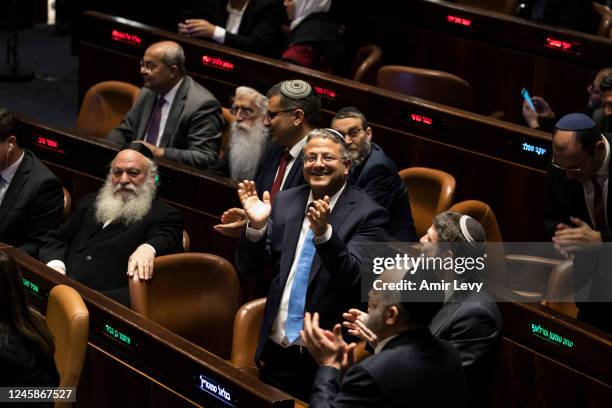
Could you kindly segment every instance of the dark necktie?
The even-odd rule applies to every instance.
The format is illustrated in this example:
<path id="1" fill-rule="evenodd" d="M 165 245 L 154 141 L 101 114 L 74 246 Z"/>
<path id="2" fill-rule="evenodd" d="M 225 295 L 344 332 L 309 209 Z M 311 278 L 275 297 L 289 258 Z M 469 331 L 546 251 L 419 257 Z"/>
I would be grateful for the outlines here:
<path id="1" fill-rule="evenodd" d="M 595 229 L 599 230 L 607 228 L 605 217 L 605 211 L 603 205 L 603 194 L 602 187 L 598 180 L 597 175 L 592 176 L 592 181 L 594 189 L 593 212 L 593 216 L 595 224 Z"/>
<path id="2" fill-rule="evenodd" d="M 285 151 L 281 159 L 276 177 L 274 180 L 270 194 L 270 199 L 272 203 L 275 196 L 280 190 L 282 183 L 286 170 L 288 164 L 291 159 L 291 156 L 288 151 Z"/>
<path id="3" fill-rule="evenodd" d="M 148 129 L 146 135 L 145 141 L 153 145 L 157 145 L 157 142 L 159 134 L 161 118 L 161 114 L 162 108 L 165 103 L 164 97 L 160 97 L 155 105 L 149 122 Z"/>

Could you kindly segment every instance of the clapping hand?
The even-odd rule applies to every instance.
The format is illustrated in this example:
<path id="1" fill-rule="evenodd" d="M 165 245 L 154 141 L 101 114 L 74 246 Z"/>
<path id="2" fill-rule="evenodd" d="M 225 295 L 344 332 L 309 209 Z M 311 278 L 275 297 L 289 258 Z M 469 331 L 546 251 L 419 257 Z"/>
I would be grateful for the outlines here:
<path id="1" fill-rule="evenodd" d="M 347 328 L 350 335 L 357 337 L 369 343 L 372 347 L 376 347 L 378 343 L 377 335 L 368 328 L 365 323 L 369 317 L 368 314 L 358 309 L 351 308 L 347 313 L 343 313 L 343 317 L 346 321 L 343 322 L 343 326 Z"/>
<path id="2" fill-rule="evenodd" d="M 308 209 L 307 215 L 310 222 L 310 227 L 313 232 L 314 236 L 319 236 L 325 234 L 328 228 L 328 224 L 327 220 L 331 210 L 329 204 L 329 196 L 326 195 L 323 199 L 316 200 L 312 202 Z"/>
<path id="3" fill-rule="evenodd" d="M 247 222 L 247 218 L 244 209 L 238 208 L 231 208 L 223 213 L 221 217 L 221 224 L 214 225 L 214 230 L 218 232 L 223 235 L 234 238 L 237 238 L 241 236 L 245 228 Z"/>
<path id="4" fill-rule="evenodd" d="M 267 223 L 268 218 L 271 212 L 271 205 L 269 192 L 264 192 L 263 197 L 263 201 L 258 198 L 256 189 L 255 182 L 246 180 L 239 184 L 238 194 L 247 218 L 251 227 L 258 230 L 263 228 Z"/>
<path id="5" fill-rule="evenodd" d="M 566 255 L 573 253 L 579 248 L 583 248 L 589 245 L 597 244 L 602 242 L 602 238 L 600 232 L 591 228 L 587 223 L 576 217 L 570 217 L 570 221 L 576 226 L 574 227 L 562 223 L 558 225 L 552 240 L 554 245 L 562 254 Z"/>
<path id="6" fill-rule="evenodd" d="M 354 353 L 355 343 L 347 344 L 342 337 L 341 331 L 342 326 L 337 323 L 332 331 L 321 329 L 319 325 L 319 313 L 312 315 L 306 311 L 304 319 L 304 329 L 300 332 L 302 340 L 315 360 L 320 365 L 330 366 L 341 370 L 345 370 L 354 364 Z"/>

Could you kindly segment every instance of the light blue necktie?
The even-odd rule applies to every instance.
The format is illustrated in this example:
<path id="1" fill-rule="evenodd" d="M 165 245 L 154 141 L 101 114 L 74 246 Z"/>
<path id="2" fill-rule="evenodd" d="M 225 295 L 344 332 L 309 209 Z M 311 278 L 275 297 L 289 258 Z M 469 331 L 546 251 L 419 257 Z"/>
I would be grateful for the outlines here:
<path id="1" fill-rule="evenodd" d="M 303 322 L 305 305 L 305 301 L 310 271 L 315 252 L 315 248 L 313 240 L 313 231 L 309 229 L 304 242 L 296 270 L 295 276 L 290 294 L 287 319 L 285 328 L 286 336 L 291 344 L 299 338 L 300 332 L 303 328 Z"/>

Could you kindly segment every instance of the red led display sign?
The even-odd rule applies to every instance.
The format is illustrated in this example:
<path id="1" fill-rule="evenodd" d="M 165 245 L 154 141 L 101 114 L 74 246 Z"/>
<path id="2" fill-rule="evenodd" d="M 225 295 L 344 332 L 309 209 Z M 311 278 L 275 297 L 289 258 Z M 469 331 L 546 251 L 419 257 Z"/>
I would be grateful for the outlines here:
<path id="1" fill-rule="evenodd" d="M 221 70 L 228 71 L 234 71 L 235 66 L 232 62 L 222 59 L 218 57 L 212 57 L 207 55 L 203 55 L 201 59 L 202 63 L 207 66 L 213 67 Z"/>
<path id="2" fill-rule="evenodd" d="M 114 41 L 122 42 L 127 44 L 139 46 L 143 43 L 142 42 L 141 38 L 135 35 L 124 32 L 117 30 L 112 30 L 111 36 Z"/>
<path id="3" fill-rule="evenodd" d="M 58 141 L 51 139 L 47 137 L 37 135 L 36 138 L 36 145 L 39 147 L 54 151 L 58 153 L 65 154 L 65 152 L 61 149 L 60 149 Z"/>
<path id="4" fill-rule="evenodd" d="M 447 22 L 454 24 L 463 26 L 468 27 L 472 26 L 472 20 L 451 15 L 447 15 Z"/>
<path id="5" fill-rule="evenodd" d="M 580 43 L 576 42 L 577 41 L 571 42 L 562 40 L 547 36 L 545 39 L 544 45 L 549 48 L 558 50 L 569 53 L 579 53 Z"/>
<path id="6" fill-rule="evenodd" d="M 316 92 L 322 96 L 327 97 L 332 99 L 336 98 L 337 94 L 337 93 L 331 90 L 324 88 L 315 86 L 314 88 Z"/>
<path id="7" fill-rule="evenodd" d="M 434 120 L 430 117 L 425 116 L 417 114 L 410 114 L 410 119 L 413 123 L 417 123 L 425 125 L 431 127 Z"/>

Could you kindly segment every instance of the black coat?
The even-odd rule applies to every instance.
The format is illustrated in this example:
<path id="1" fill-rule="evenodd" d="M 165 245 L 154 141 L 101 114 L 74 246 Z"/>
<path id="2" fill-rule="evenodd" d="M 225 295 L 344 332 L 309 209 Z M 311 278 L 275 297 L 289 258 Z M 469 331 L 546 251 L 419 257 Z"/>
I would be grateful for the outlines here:
<path id="1" fill-rule="evenodd" d="M 17 247 L 32 256 L 36 257 L 44 236 L 50 230 L 57 228 L 62 220 L 64 200 L 61 182 L 30 152 L 24 149 L 24 157 L 13 178 L 7 190 L 0 206 L 0 241 Z"/>

